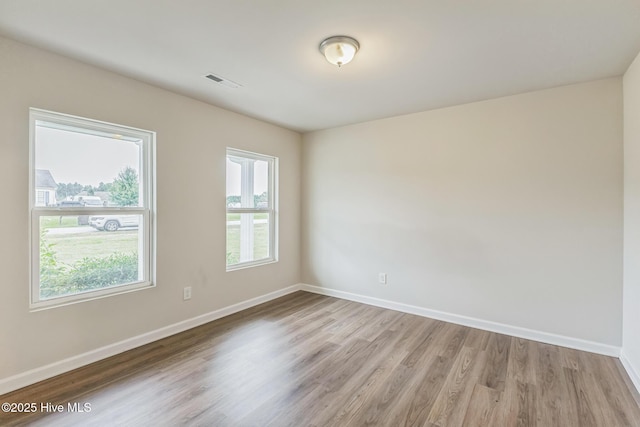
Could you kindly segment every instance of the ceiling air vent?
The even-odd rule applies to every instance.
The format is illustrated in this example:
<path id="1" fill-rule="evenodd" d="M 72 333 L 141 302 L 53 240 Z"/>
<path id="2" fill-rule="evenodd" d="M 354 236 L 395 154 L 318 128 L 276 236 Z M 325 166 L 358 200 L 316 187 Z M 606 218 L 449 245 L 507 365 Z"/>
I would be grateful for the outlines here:
<path id="1" fill-rule="evenodd" d="M 213 74 L 209 74 L 205 76 L 205 77 L 217 83 L 227 87 L 237 89 L 235 88 L 241 87 L 241 85 L 232 81 L 219 76 L 217 76 Z"/>

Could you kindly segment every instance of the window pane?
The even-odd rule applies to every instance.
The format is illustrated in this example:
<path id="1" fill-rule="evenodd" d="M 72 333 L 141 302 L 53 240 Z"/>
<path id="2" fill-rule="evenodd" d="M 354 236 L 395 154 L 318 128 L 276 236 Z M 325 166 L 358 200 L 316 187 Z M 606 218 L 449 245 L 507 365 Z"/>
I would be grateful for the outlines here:
<path id="1" fill-rule="evenodd" d="M 41 216 L 39 225 L 40 239 L 39 255 L 40 273 L 40 299 L 46 299 L 143 281 L 142 215 L 107 215 L 79 216 L 63 215 L 61 216 Z"/>
<path id="2" fill-rule="evenodd" d="M 255 207 L 265 209 L 269 207 L 268 191 L 269 187 L 269 169 L 268 171 L 269 163 L 266 161 L 255 161 L 254 166 L 254 181 L 253 190 Z"/>
<path id="3" fill-rule="evenodd" d="M 143 194 L 140 181 L 141 141 L 138 139 L 66 125 L 37 120 L 35 128 L 35 169 L 34 190 L 36 206 L 80 207 L 121 206 L 143 206 L 141 195 Z"/>
<path id="4" fill-rule="evenodd" d="M 275 158 L 260 154 L 251 153 L 228 148 L 227 152 L 226 173 L 227 238 L 227 266 L 231 267 L 245 264 L 256 265 L 274 260 L 277 249 L 275 245 L 276 238 L 273 234 L 274 224 L 274 197 L 273 193 Z"/>
<path id="5" fill-rule="evenodd" d="M 258 208 L 265 209 L 269 207 L 269 162 L 264 160 L 257 160 L 249 158 L 237 156 L 228 156 L 226 170 L 226 183 L 227 208 Z"/>
<path id="6" fill-rule="evenodd" d="M 247 262 L 270 258 L 269 247 L 269 213 L 227 213 L 227 266 L 234 265 L 243 262 Z"/>
<path id="7" fill-rule="evenodd" d="M 230 156 L 227 156 L 226 165 L 226 203 L 228 208 L 241 208 L 241 164 L 239 160 Z"/>

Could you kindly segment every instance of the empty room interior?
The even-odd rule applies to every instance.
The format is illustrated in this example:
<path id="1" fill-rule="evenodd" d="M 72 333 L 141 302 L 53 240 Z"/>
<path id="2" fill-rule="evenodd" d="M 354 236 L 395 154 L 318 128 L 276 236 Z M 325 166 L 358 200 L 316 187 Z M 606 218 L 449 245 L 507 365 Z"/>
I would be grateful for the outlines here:
<path id="1" fill-rule="evenodd" d="M 0 213 L 0 425 L 441 426 L 640 426 L 640 3 L 636 0 L 487 0 L 476 2 L 350 0 L 316 3 L 288 0 L 0 1 L 0 181 L 4 183 Z"/>

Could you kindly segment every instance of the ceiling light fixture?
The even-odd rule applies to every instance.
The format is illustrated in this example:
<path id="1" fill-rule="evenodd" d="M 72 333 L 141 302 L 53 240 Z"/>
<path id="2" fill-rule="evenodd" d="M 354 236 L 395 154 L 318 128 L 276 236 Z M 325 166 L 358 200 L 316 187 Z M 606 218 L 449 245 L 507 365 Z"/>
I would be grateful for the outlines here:
<path id="1" fill-rule="evenodd" d="M 360 46 L 356 39 L 346 36 L 334 36 L 326 39 L 320 44 L 319 48 L 320 52 L 324 55 L 327 61 L 339 67 L 350 62 L 354 57 Z"/>

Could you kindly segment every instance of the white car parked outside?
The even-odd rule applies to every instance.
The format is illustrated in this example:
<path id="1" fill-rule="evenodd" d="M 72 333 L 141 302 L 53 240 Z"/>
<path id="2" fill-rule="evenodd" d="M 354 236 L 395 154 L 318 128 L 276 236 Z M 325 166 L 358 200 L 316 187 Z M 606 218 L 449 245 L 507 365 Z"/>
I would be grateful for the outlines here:
<path id="1" fill-rule="evenodd" d="M 111 232 L 118 230 L 119 228 L 134 227 L 139 227 L 139 215 L 102 215 L 100 216 L 91 216 L 89 219 L 89 225 L 99 230 Z"/>

